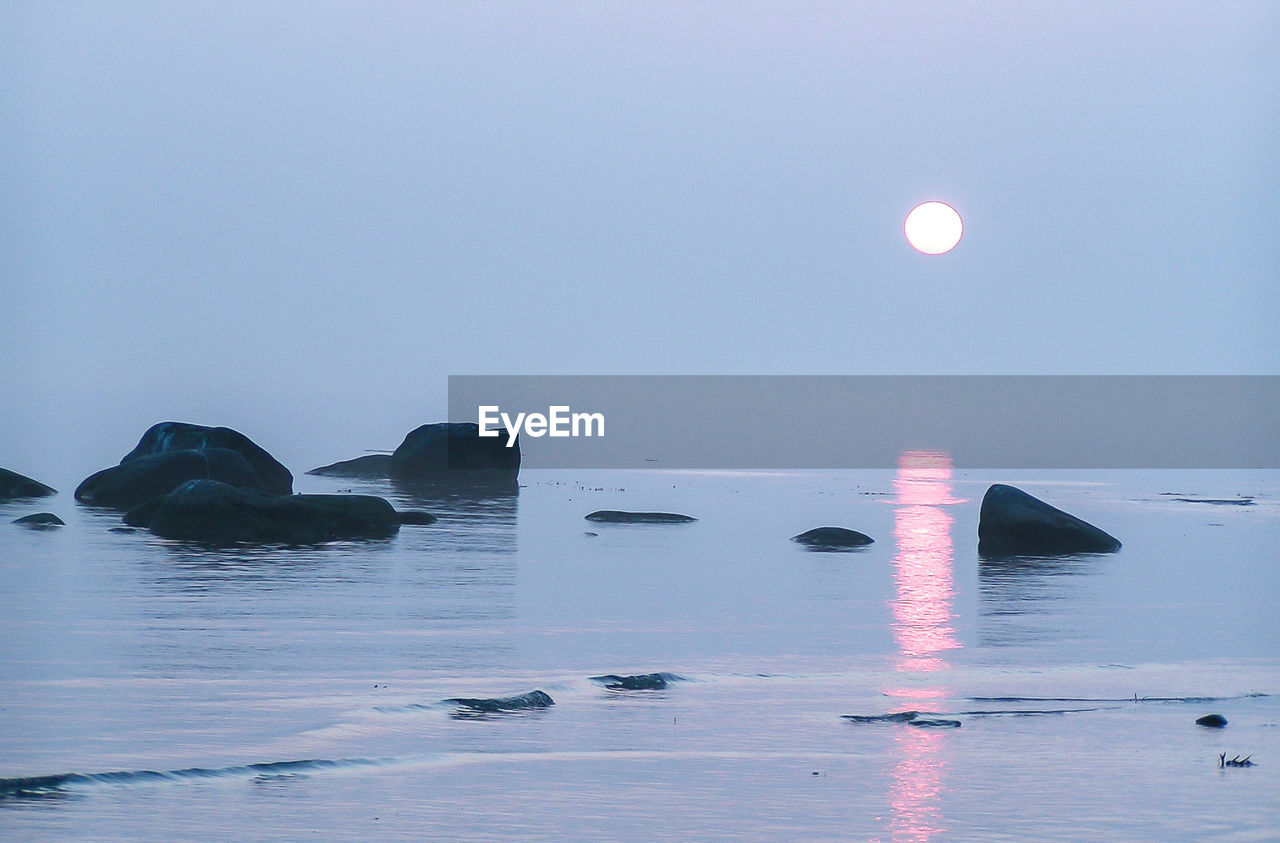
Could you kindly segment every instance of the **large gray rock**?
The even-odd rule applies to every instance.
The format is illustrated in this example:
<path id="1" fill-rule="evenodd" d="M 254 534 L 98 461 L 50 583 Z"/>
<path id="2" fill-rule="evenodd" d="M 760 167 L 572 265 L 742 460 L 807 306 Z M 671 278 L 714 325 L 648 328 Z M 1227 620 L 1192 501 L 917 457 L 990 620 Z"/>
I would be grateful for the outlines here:
<path id="1" fill-rule="evenodd" d="M 201 450 L 169 451 L 136 458 L 116 466 L 97 472 L 84 480 L 75 491 L 76 499 L 87 504 L 125 510 L 131 509 L 153 498 L 167 494 L 185 482 L 196 479 L 212 479 L 232 486 L 266 492 L 266 485 L 250 463 L 239 452 L 218 448 L 208 448 Z"/>
<path id="2" fill-rule="evenodd" d="M 261 479 L 263 487 L 268 493 L 286 495 L 292 493 L 293 476 L 289 470 L 269 453 L 242 433 L 226 427 L 212 427 L 180 422 L 163 422 L 154 425 L 146 431 L 134 449 L 121 460 L 121 465 L 146 456 L 175 451 L 202 451 L 212 448 L 232 450 L 242 455 Z"/>
<path id="3" fill-rule="evenodd" d="M 480 437 L 478 425 L 473 423 L 439 423 L 424 425 L 410 432 L 392 454 L 374 454 L 335 463 L 311 470 L 307 474 L 374 479 L 392 479 L 403 483 L 480 485 L 516 491 L 521 458 L 518 438 L 511 448 L 506 447 L 508 438 L 504 430 L 496 437 Z"/>
<path id="4" fill-rule="evenodd" d="M 1119 541 L 1099 528 L 1052 506 L 1012 486 L 996 483 L 988 489 L 981 505 L 979 527 L 979 553 L 984 556 L 1046 556 L 1079 553 L 1113 552 L 1122 548 Z"/>
<path id="5" fill-rule="evenodd" d="M 44 484 L 25 476 L 0 467 L 0 500 L 49 496 L 57 494 L 56 490 Z"/>
<path id="6" fill-rule="evenodd" d="M 162 422 L 149 428 L 134 448 L 122 458 L 120 464 L 97 472 L 84 480 L 75 491 L 76 499 L 89 504 L 128 510 L 154 497 L 169 493 L 186 480 L 213 479 L 238 487 L 263 491 L 271 494 L 286 495 L 292 492 L 292 474 L 266 451 L 239 432 L 226 427 L 209 427 L 179 422 Z"/>
<path id="7" fill-rule="evenodd" d="M 279 496 L 233 486 L 213 480 L 189 480 L 167 495 L 152 500 L 126 514 L 125 523 L 135 527 L 145 527 L 161 537 L 221 544 L 251 543 L 312 544 L 341 539 L 386 537 L 397 533 L 401 522 L 400 516 L 386 500 L 378 497 L 359 495 L 297 495 Z"/>

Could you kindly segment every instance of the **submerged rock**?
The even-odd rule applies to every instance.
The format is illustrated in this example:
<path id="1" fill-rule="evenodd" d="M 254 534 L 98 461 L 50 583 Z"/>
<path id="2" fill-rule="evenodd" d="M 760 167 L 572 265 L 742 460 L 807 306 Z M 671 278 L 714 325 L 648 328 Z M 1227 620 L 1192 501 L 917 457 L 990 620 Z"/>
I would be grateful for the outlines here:
<path id="1" fill-rule="evenodd" d="M 792 540 L 805 545 L 813 550 L 843 549 L 864 546 L 875 542 L 872 538 L 860 532 L 840 527 L 818 527 L 793 537 Z"/>
<path id="2" fill-rule="evenodd" d="M 521 459 L 518 439 L 508 448 L 508 435 L 502 430 L 497 437 L 481 437 L 476 423 L 438 423 L 423 425 L 410 432 L 393 453 L 368 455 L 312 469 L 307 474 L 375 479 L 390 479 L 406 483 L 485 486 L 512 491 L 518 490 L 518 475 Z"/>
<path id="3" fill-rule="evenodd" d="M 986 556 L 1027 555 L 1056 555 L 1095 552 L 1113 552 L 1122 548 L 1119 541 L 1099 528 L 1052 506 L 1012 486 L 995 484 L 988 489 L 981 506 L 979 528 L 979 554 Z"/>
<path id="4" fill-rule="evenodd" d="M 919 712 L 913 710 L 881 715 L 842 715 L 842 719 L 848 720 L 852 722 L 863 723 L 884 723 L 888 722 L 897 723 L 901 723 L 913 721 L 919 716 Z"/>
<path id="5" fill-rule="evenodd" d="M 115 466 L 97 472 L 84 480 L 75 491 L 76 499 L 88 504 L 128 510 L 158 495 L 168 494 L 188 479 L 213 479 L 234 486 L 279 495 L 292 493 L 292 474 L 266 451 L 239 432 L 226 427 L 209 427 L 179 422 L 161 422 L 148 429 L 133 449 Z"/>
<path id="6" fill-rule="evenodd" d="M 540 690 L 535 690 L 530 692 L 516 696 L 501 698 L 452 698 L 443 700 L 443 703 L 454 705 L 462 709 L 475 712 L 492 713 L 545 708 L 555 704 L 553 699 L 546 693 Z"/>
<path id="7" fill-rule="evenodd" d="M 0 468 L 0 500 L 16 498 L 28 498 L 50 496 L 58 493 L 54 489 L 33 479 L 4 468 Z"/>
<path id="8" fill-rule="evenodd" d="M 1225 727 L 1228 722 L 1224 716 L 1215 713 L 1203 716 L 1199 718 L 1195 721 L 1196 725 L 1207 727 L 1218 728 Z"/>
<path id="9" fill-rule="evenodd" d="M 424 511 L 410 510 L 406 511 L 397 512 L 401 525 L 429 525 L 433 523 L 437 520 L 436 516 Z"/>
<path id="10" fill-rule="evenodd" d="M 695 517 L 679 514 L 656 512 L 631 512 L 607 510 L 599 510 L 585 516 L 586 520 L 605 523 L 685 523 L 697 521 Z"/>
<path id="11" fill-rule="evenodd" d="M 13 520 L 11 523 L 38 529 L 65 526 L 65 522 L 55 514 L 47 512 L 42 512 L 21 517 Z"/>
<path id="12" fill-rule="evenodd" d="M 658 690 L 666 688 L 671 681 L 678 681 L 682 678 L 672 673 L 660 672 L 638 675 L 617 675 L 613 674 L 590 677 L 591 681 L 601 684 L 609 690 Z"/>
<path id="13" fill-rule="evenodd" d="M 913 710 L 881 715 L 842 715 L 842 719 L 857 723 L 903 723 L 913 726 L 924 728 L 957 728 L 962 725 L 960 721 L 951 719 L 931 718 L 920 717 L 921 713 Z"/>
<path id="14" fill-rule="evenodd" d="M 1226 499 L 1177 497 L 1173 499 L 1180 502 L 1209 504 L 1214 505 L 1225 505 L 1250 506 L 1254 505 L 1254 500 L 1250 497 L 1230 498 Z"/>
<path id="15" fill-rule="evenodd" d="M 401 525 L 400 516 L 387 501 L 379 497 L 359 495 L 302 495 L 276 496 L 259 491 L 234 487 L 214 480 L 201 479 L 184 482 L 170 494 L 152 500 L 130 511 L 123 520 L 130 526 L 145 527 L 161 537 L 206 542 L 216 544 L 255 543 L 311 544 L 342 539 L 387 537 L 396 533 Z"/>

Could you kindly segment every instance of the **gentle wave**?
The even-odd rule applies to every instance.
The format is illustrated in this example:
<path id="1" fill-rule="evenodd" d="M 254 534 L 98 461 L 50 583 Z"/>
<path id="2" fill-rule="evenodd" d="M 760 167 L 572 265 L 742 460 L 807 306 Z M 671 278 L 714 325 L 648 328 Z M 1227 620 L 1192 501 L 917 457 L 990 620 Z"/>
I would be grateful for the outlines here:
<path id="1" fill-rule="evenodd" d="M 727 750 L 693 749 L 619 749 L 535 752 L 511 751 L 454 752 L 381 758 L 315 759 L 259 763 L 212 768 L 197 767 L 165 771 L 141 770 L 92 773 L 68 773 L 30 777 L 0 779 L 0 807 L 7 801 L 37 798 L 61 794 L 77 789 L 108 785 L 150 785 L 173 784 L 202 780 L 281 776 L 311 772 L 340 772 L 345 770 L 404 769 L 419 767 L 458 767 L 470 765 L 538 762 L 573 763 L 605 760 L 616 761 L 628 760 L 657 761 L 681 759 L 710 759 L 740 761 L 761 760 L 791 760 L 797 756 L 792 751 Z M 844 757 L 843 751 L 804 753 L 809 760 L 834 760 Z"/>
<path id="2" fill-rule="evenodd" d="M 1240 695 L 1219 697 L 1208 696 L 1188 697 L 1163 697 L 1139 696 L 1116 698 L 1045 697 L 1028 697 L 1012 696 L 990 697 L 968 697 L 969 702 L 1007 703 L 1042 702 L 1070 702 L 1113 703 L 1156 702 L 1189 703 L 1201 704 L 1237 700 L 1270 697 L 1265 693 L 1254 692 Z"/>
<path id="3" fill-rule="evenodd" d="M 266 775 L 279 775 L 331 770 L 383 766 L 394 763 L 394 759 L 352 758 L 337 760 L 313 759 L 256 763 L 213 768 L 195 767 L 166 771 L 140 770 L 91 773 L 66 773 L 41 776 L 0 779 L 0 799 L 47 795 L 75 787 L 108 784 L 145 784 Z"/>

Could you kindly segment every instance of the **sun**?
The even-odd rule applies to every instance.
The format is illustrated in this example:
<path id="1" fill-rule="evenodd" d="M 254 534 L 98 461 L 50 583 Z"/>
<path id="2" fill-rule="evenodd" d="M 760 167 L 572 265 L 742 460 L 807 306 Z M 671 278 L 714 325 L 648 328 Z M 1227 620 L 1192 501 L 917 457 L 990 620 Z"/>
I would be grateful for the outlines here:
<path id="1" fill-rule="evenodd" d="M 912 247 L 923 254 L 938 255 L 948 252 L 954 248 L 961 238 L 963 231 L 963 223 L 957 211 L 948 204 L 938 201 L 928 201 L 915 206 L 908 215 L 904 225 L 905 236 Z"/>

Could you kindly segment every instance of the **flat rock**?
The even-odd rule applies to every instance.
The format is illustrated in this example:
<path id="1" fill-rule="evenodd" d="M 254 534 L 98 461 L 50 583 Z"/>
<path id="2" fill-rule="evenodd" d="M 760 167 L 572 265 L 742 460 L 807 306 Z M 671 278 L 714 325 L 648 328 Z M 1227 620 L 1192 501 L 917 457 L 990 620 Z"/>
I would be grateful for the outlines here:
<path id="1" fill-rule="evenodd" d="M 992 557 L 1026 555 L 1031 556 L 1113 552 L 1122 548 L 1119 541 L 1099 528 L 1052 506 L 1012 486 L 996 483 L 987 490 L 981 505 L 978 531 L 980 555 Z"/>
<path id="2" fill-rule="evenodd" d="M 391 454 L 371 454 L 347 460 L 341 461 L 309 470 L 308 475 L 343 477 L 367 479 L 389 479 L 391 475 Z"/>
<path id="3" fill-rule="evenodd" d="M 55 489 L 28 477 L 0 467 L 0 500 L 19 498 L 29 498 L 50 496 L 58 493 Z"/>
<path id="4" fill-rule="evenodd" d="M 793 537 L 792 540 L 816 550 L 841 549 L 864 546 L 874 543 L 874 539 L 860 532 L 846 528 L 826 526 L 812 529 Z"/>
<path id="5" fill-rule="evenodd" d="M 220 544 L 251 543 L 311 544 L 343 539 L 380 538 L 394 535 L 400 527 L 400 516 L 387 501 L 379 497 L 360 495 L 300 495 L 278 496 L 259 491 L 234 487 L 214 480 L 199 479 L 185 482 L 171 493 L 151 500 L 125 514 L 125 524 L 147 528 L 160 537 Z"/>
<path id="6" fill-rule="evenodd" d="M 632 512 L 608 510 L 599 510 L 585 516 L 586 520 L 605 523 L 685 523 L 697 521 L 694 517 L 680 514 L 657 512 Z"/>

